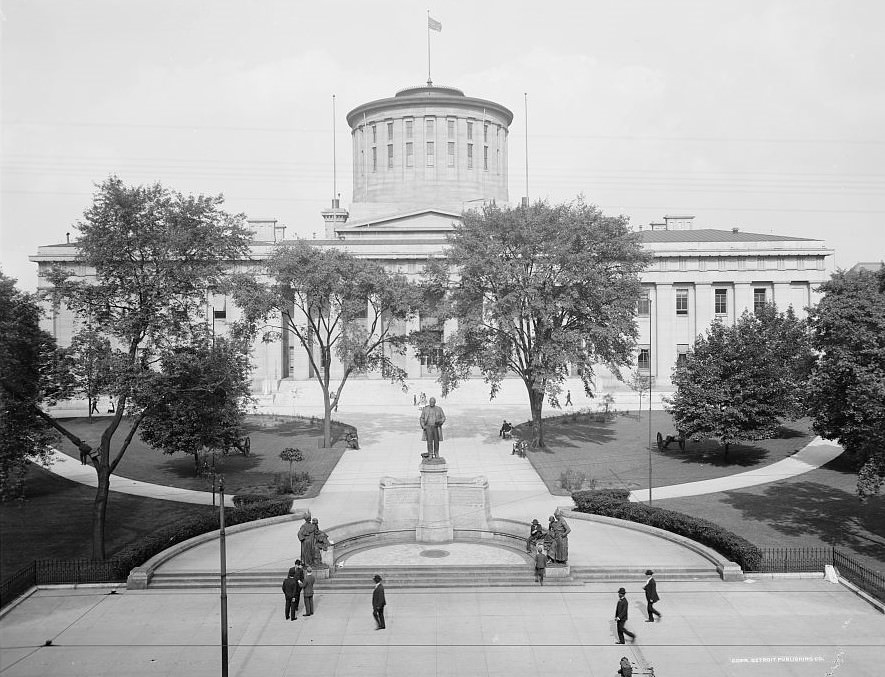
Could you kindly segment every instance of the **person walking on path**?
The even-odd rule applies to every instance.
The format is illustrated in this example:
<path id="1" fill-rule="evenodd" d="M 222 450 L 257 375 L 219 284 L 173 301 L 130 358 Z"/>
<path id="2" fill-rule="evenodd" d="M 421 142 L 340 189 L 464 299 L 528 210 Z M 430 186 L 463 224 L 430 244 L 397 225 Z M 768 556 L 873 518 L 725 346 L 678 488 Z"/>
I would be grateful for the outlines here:
<path id="1" fill-rule="evenodd" d="M 662 616 L 660 612 L 655 609 L 653 605 L 660 600 L 656 590 L 656 582 L 653 576 L 653 571 L 649 569 L 644 573 L 649 577 L 643 589 L 644 589 L 647 602 L 647 608 L 648 618 L 645 622 L 654 622 L 654 616 L 657 616 L 659 620 Z"/>
<path id="2" fill-rule="evenodd" d="M 622 586 L 618 591 L 619 598 L 617 603 L 615 616 L 618 639 L 617 644 L 625 644 L 624 634 L 631 638 L 631 642 L 635 641 L 636 637 L 635 633 L 630 631 L 625 628 L 625 624 L 628 619 L 628 602 L 625 596 L 627 591 Z"/>
<path id="3" fill-rule="evenodd" d="M 427 458 L 439 458 L 439 444 L 442 439 L 441 427 L 445 423 L 446 419 L 445 415 L 441 407 L 437 407 L 435 398 L 431 397 L 429 401 L 429 405 L 422 410 L 419 422 L 420 426 L 423 430 L 422 438 L 427 442 Z"/>
<path id="4" fill-rule="evenodd" d="M 384 614 L 384 608 L 386 604 L 385 594 L 381 576 L 377 574 L 373 577 L 375 584 L 372 597 L 373 614 L 376 624 L 376 630 L 386 629 Z"/>
<path id="5" fill-rule="evenodd" d="M 543 581 L 546 573 L 547 554 L 545 552 L 542 544 L 538 544 L 536 551 L 534 554 L 534 559 L 535 581 L 543 585 Z"/>
<path id="6" fill-rule="evenodd" d="M 296 568 L 294 566 L 288 570 L 288 573 L 282 584 L 282 589 L 284 593 L 285 603 L 285 620 L 297 620 L 297 604 L 293 605 L 293 601 L 299 589 L 298 579 L 296 577 Z"/>
<path id="7" fill-rule="evenodd" d="M 312 616 L 314 612 L 313 600 L 314 592 L 314 586 L 316 581 L 312 567 L 308 565 L 305 570 L 304 580 L 300 584 L 302 588 L 305 606 L 305 616 Z"/>
<path id="8" fill-rule="evenodd" d="M 570 390 L 568 390 L 567 393 L 565 403 L 565 407 L 569 407 L 573 406 L 572 401 Z"/>

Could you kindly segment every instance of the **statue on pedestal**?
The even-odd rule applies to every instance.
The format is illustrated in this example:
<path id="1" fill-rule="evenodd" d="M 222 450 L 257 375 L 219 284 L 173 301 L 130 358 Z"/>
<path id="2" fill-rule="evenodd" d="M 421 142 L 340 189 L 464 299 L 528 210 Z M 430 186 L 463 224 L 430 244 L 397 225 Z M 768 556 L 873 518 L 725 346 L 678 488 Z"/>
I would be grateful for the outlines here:
<path id="1" fill-rule="evenodd" d="M 570 532 L 570 528 L 561 515 L 557 513 L 557 515 L 549 517 L 548 536 L 550 543 L 550 556 L 555 563 L 564 564 L 568 561 L 568 535 Z"/>
<path id="2" fill-rule="evenodd" d="M 425 440 L 427 444 L 427 452 L 422 454 L 422 458 L 428 459 L 435 458 L 439 458 L 439 443 L 443 439 L 441 429 L 446 420 L 445 415 L 441 407 L 436 406 L 436 400 L 432 396 L 429 401 L 429 405 L 423 408 L 419 420 L 419 424 L 422 429 L 422 440 Z"/>

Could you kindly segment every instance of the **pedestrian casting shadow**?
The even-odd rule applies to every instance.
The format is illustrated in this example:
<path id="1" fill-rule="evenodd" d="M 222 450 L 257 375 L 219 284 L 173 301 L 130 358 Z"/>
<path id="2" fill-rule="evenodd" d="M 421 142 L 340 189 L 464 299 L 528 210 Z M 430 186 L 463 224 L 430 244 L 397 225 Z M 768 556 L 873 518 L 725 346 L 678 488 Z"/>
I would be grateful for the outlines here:
<path id="1" fill-rule="evenodd" d="M 610 442 L 616 438 L 617 434 L 612 423 L 608 422 L 603 423 L 599 422 L 583 421 L 565 423 L 558 421 L 554 424 L 544 423 L 543 433 L 545 448 L 530 448 L 530 451 L 553 454 L 557 452 L 553 449 L 578 448 L 589 445 L 601 445 Z M 531 425 L 524 423 L 514 427 L 514 441 L 518 438 L 525 439 L 530 444 L 533 436 Z"/>
<path id="2" fill-rule="evenodd" d="M 727 492 L 723 501 L 741 512 L 745 520 L 765 523 L 773 529 L 788 536 L 800 537 L 812 534 L 830 545 L 847 548 L 885 563 L 885 496 L 871 497 L 862 503 L 855 493 L 812 481 L 799 481 L 768 484 L 762 492 Z"/>

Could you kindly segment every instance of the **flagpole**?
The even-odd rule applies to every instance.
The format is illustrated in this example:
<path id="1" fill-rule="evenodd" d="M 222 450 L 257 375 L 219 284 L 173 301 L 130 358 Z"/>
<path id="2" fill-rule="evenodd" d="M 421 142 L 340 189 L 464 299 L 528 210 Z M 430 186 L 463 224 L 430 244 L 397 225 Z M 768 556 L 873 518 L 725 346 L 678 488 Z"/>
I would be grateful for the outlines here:
<path id="1" fill-rule="evenodd" d="M 430 21 L 429 8 L 427 11 L 427 37 L 428 59 L 428 79 L 427 83 L 428 87 L 432 87 L 431 70 L 431 59 L 430 36 Z"/>

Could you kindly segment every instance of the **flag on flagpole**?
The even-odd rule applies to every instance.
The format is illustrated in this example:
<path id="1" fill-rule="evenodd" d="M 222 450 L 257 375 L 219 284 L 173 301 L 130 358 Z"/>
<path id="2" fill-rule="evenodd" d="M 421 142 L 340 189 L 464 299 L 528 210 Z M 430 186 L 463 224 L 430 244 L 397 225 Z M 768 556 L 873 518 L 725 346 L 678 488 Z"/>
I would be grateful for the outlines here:
<path id="1" fill-rule="evenodd" d="M 433 31 L 442 32 L 442 23 L 434 19 L 428 14 L 428 29 Z"/>

